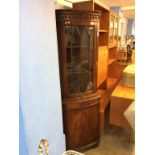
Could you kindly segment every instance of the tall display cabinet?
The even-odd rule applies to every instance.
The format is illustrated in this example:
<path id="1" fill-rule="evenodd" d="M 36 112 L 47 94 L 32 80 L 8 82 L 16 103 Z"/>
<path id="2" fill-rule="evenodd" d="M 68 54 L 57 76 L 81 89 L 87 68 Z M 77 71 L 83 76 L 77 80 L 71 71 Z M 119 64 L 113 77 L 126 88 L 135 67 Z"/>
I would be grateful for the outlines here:
<path id="1" fill-rule="evenodd" d="M 99 20 L 101 15 L 99 11 L 93 11 L 71 10 L 56 10 L 56 16 L 57 30 L 59 53 L 59 64 L 60 68 L 61 88 L 62 98 L 63 116 L 64 132 L 66 136 L 66 143 L 67 149 L 82 150 L 90 147 L 97 146 L 99 142 L 99 109 L 100 97 L 97 92 L 97 66 L 98 36 Z"/>

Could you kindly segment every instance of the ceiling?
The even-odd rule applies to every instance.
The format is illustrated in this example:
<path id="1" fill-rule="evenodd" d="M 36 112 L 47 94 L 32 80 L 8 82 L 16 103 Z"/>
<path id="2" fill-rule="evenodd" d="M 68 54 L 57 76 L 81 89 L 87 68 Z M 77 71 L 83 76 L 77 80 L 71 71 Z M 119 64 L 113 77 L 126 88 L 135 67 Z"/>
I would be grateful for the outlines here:
<path id="1" fill-rule="evenodd" d="M 95 1 L 99 1 L 99 2 L 104 4 L 105 5 L 109 7 L 120 7 L 124 17 L 128 19 L 134 19 L 135 17 L 135 7 L 134 9 L 135 4 L 135 0 L 93 0 Z M 73 3 L 83 1 L 90 1 L 88 0 L 64 0 L 67 2 Z"/>
<path id="2" fill-rule="evenodd" d="M 134 6 L 135 2 L 135 0 L 96 0 L 99 1 L 104 4 L 110 7 L 117 7 L 130 6 Z M 64 0 L 72 3 L 83 1 L 91 1 L 89 0 Z"/>
<path id="3" fill-rule="evenodd" d="M 130 6 L 134 6 L 135 4 L 135 0 L 98 0 L 101 2 L 110 7 L 119 7 Z"/>
<path id="4" fill-rule="evenodd" d="M 135 17 L 135 6 L 134 8 L 135 4 L 135 0 L 97 0 L 100 1 L 102 3 L 103 3 L 109 7 L 121 7 L 121 10 L 124 17 L 128 19 L 134 19 Z"/>
<path id="5" fill-rule="evenodd" d="M 128 19 L 135 19 L 135 10 L 126 10 L 122 11 L 124 17 Z"/>

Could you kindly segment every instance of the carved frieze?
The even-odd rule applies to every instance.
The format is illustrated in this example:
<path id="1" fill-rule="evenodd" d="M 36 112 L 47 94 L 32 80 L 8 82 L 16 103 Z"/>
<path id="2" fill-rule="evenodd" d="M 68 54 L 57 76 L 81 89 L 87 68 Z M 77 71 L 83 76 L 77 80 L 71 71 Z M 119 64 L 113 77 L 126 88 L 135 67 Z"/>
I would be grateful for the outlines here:
<path id="1" fill-rule="evenodd" d="M 100 11 L 92 11 L 94 12 L 90 11 L 81 10 L 75 11 L 76 10 L 72 11 L 74 10 L 69 10 L 62 12 L 62 11 L 61 9 L 61 14 L 58 13 L 57 16 L 59 17 L 56 19 L 63 20 L 97 20 L 99 19 L 101 15 Z"/>

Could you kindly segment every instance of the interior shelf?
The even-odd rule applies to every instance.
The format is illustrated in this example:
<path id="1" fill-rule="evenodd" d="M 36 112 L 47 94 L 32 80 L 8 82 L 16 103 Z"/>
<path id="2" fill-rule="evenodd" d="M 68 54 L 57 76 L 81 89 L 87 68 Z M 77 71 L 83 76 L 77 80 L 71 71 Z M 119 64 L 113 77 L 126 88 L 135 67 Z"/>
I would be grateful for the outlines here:
<path id="1" fill-rule="evenodd" d="M 99 33 L 109 32 L 106 30 L 101 30 L 100 28 Z"/>
<path id="2" fill-rule="evenodd" d="M 109 65 L 116 61 L 116 59 L 109 59 L 108 61 L 108 65 Z"/>
<path id="3" fill-rule="evenodd" d="M 118 85 L 117 85 L 115 90 L 113 91 L 112 96 L 121 98 L 125 98 L 134 100 L 135 98 L 135 88 L 134 87 L 130 87 L 123 85 L 119 82 Z"/>
<path id="4" fill-rule="evenodd" d="M 100 88 L 98 90 L 99 94 L 103 96 L 105 96 L 105 100 L 107 100 L 103 103 L 105 103 L 104 107 L 106 107 L 106 105 L 107 105 L 109 100 L 110 100 L 111 95 L 113 91 L 119 82 L 121 80 L 118 78 L 108 78 L 107 81 L 107 88 L 106 89 Z"/>
<path id="5" fill-rule="evenodd" d="M 116 47 L 117 46 L 117 42 L 113 42 L 115 43 L 109 43 L 109 49 L 112 48 Z"/>
<path id="6" fill-rule="evenodd" d="M 103 48 L 108 48 L 108 46 L 106 45 L 101 45 L 98 47 Z"/>

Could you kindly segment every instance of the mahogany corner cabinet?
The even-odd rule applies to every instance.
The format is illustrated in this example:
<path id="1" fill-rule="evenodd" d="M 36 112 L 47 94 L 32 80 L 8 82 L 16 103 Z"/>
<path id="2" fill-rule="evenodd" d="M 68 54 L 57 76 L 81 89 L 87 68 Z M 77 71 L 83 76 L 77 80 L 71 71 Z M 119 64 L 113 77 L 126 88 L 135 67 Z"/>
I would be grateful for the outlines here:
<path id="1" fill-rule="evenodd" d="M 66 136 L 66 143 L 67 149 L 82 150 L 97 146 L 99 143 L 99 111 L 100 97 L 97 92 L 97 68 L 98 34 L 99 22 L 101 14 L 100 11 L 73 10 L 72 10 L 56 10 L 56 19 L 57 31 L 59 58 L 60 79 L 61 85 L 62 102 L 63 114 L 63 118 L 64 132 Z"/>

